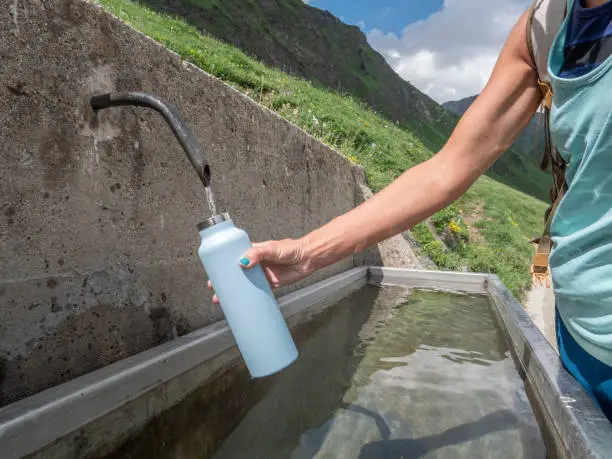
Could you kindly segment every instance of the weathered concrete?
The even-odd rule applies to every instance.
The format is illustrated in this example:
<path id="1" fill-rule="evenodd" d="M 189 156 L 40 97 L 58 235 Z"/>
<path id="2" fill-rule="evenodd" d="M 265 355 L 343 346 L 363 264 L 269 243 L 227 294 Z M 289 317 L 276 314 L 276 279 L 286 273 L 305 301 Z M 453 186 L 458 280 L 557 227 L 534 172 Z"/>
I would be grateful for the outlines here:
<path id="1" fill-rule="evenodd" d="M 102 91 L 137 90 L 152 93 L 175 105 L 209 156 L 218 209 L 229 211 L 236 223 L 247 230 L 254 240 L 297 237 L 353 207 L 362 197 L 356 183 L 363 180 L 363 170 L 287 122 L 216 79 L 190 65 L 95 6 L 78 0 L 0 0 L 0 10 L 9 20 L 0 21 L 0 210 L 0 406 L 220 319 L 221 311 L 211 303 L 205 275 L 195 252 L 199 243 L 196 225 L 207 213 L 202 187 L 174 137 L 159 115 L 146 109 L 124 108 L 106 110 L 96 119 L 87 103 L 91 94 Z M 353 266 L 350 258 L 315 275 L 308 283 Z"/>

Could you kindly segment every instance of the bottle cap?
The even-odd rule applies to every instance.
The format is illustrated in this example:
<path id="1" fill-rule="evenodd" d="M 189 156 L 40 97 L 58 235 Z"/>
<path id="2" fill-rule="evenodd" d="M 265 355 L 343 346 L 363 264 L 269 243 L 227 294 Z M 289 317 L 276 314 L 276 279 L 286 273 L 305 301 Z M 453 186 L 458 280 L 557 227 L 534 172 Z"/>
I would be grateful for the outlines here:
<path id="1" fill-rule="evenodd" d="M 232 221 L 228 213 L 223 213 L 221 214 L 215 215 L 201 222 L 197 225 L 199 231 L 216 225 L 225 221 Z"/>

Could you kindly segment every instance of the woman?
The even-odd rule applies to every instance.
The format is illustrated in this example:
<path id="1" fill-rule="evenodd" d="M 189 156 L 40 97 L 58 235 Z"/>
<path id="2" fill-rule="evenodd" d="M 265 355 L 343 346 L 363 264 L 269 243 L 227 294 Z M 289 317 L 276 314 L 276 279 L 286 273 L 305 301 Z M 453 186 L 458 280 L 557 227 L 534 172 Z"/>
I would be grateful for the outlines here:
<path id="1" fill-rule="evenodd" d="M 569 187 L 553 219 L 551 233 L 554 243 L 550 263 L 557 304 L 557 338 L 562 361 L 567 370 L 585 387 L 612 422 L 612 0 L 574 0 L 569 2 L 567 16 L 553 45 L 549 65 L 554 93 L 551 122 L 553 140 L 567 164 L 566 178 Z M 239 261 L 246 269 L 261 263 L 272 286 L 277 287 L 300 280 L 315 271 L 408 229 L 459 198 L 513 142 L 535 114 L 542 97 L 537 81 L 537 73 L 528 49 L 526 35 L 528 15 L 527 11 L 514 25 L 486 87 L 462 118 L 445 146 L 429 160 L 407 171 L 390 185 L 365 203 L 298 240 L 272 241 L 256 245 Z"/>

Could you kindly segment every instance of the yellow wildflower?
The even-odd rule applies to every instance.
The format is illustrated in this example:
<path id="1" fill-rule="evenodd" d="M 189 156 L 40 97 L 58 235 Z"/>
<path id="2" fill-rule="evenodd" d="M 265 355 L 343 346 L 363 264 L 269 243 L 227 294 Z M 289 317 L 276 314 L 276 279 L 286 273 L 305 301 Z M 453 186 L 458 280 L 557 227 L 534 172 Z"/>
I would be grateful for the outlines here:
<path id="1" fill-rule="evenodd" d="M 449 228 L 452 232 L 456 234 L 460 232 L 461 230 L 461 229 L 454 220 L 451 220 L 449 224 Z"/>

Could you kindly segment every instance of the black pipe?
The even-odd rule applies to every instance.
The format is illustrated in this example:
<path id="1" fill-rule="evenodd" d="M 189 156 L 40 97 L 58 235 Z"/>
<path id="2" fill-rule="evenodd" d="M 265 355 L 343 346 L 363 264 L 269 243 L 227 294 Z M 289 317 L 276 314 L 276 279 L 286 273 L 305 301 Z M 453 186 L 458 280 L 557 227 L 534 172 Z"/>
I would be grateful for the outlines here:
<path id="1" fill-rule="evenodd" d="M 177 112 L 172 106 L 152 95 L 146 93 L 134 92 L 122 92 L 113 94 L 109 93 L 92 96 L 89 102 L 94 110 L 101 110 L 109 107 L 129 105 L 147 107 L 155 110 L 161 114 L 169 125 L 177 138 L 205 187 L 210 186 L 210 169 L 206 161 L 205 155 L 199 146 L 195 138 L 186 125 L 180 118 Z"/>

